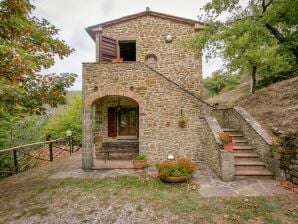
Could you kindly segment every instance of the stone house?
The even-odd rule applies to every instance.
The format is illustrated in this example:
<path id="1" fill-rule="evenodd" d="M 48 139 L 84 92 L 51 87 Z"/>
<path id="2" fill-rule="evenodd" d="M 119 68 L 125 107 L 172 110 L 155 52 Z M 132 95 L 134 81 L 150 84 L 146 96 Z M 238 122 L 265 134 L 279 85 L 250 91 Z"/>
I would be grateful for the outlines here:
<path id="1" fill-rule="evenodd" d="M 151 164 L 157 161 L 166 160 L 170 154 L 176 158 L 183 157 L 189 158 L 194 161 L 207 163 L 217 174 L 227 180 L 231 180 L 235 173 L 234 155 L 223 150 L 217 133 L 222 129 L 215 117 L 223 118 L 220 113 L 213 113 L 214 109 L 212 106 L 200 99 L 202 80 L 202 60 L 201 56 L 184 47 L 181 42 L 192 37 L 204 28 L 204 24 L 196 21 L 147 10 L 146 11 L 88 27 L 86 30 L 95 43 L 96 62 L 83 64 L 83 170 L 92 168 L 94 159 L 102 157 L 97 151 L 99 141 L 102 148 L 116 147 L 119 151 L 109 155 L 115 158 L 131 158 L 137 154 L 145 154 Z M 186 121 L 185 127 L 180 127 L 178 122 L 182 119 Z M 228 128 L 228 124 L 222 124 Z"/>

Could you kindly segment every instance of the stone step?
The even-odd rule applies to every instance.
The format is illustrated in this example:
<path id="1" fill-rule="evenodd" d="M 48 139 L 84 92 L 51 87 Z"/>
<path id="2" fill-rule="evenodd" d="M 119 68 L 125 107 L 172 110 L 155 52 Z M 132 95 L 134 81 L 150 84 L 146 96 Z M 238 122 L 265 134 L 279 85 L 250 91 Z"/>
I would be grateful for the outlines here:
<path id="1" fill-rule="evenodd" d="M 265 165 L 266 164 L 261 161 L 255 160 L 256 161 L 246 160 L 236 160 L 235 163 L 235 169 L 236 171 L 240 171 L 245 170 L 243 171 L 250 170 L 264 170 L 266 169 Z"/>
<path id="2" fill-rule="evenodd" d="M 258 154 L 254 153 L 248 153 L 236 152 L 235 154 L 234 152 L 234 157 L 237 158 L 258 158 L 259 157 Z"/>
<path id="3" fill-rule="evenodd" d="M 272 177 L 274 175 L 271 172 L 265 169 L 263 170 L 235 170 L 235 176 L 249 176 L 253 177 L 264 176 Z"/>
<path id="4" fill-rule="evenodd" d="M 222 128 L 222 131 L 227 132 L 238 132 L 238 130 L 237 129 L 227 128 Z"/>
<path id="5" fill-rule="evenodd" d="M 243 137 L 243 134 L 239 133 L 232 133 L 234 134 L 229 134 L 230 136 L 235 137 Z"/>
<path id="6" fill-rule="evenodd" d="M 248 141 L 247 140 L 243 138 L 244 139 L 233 139 L 233 143 L 248 143 Z"/>
<path id="7" fill-rule="evenodd" d="M 240 145 L 234 145 L 233 148 L 235 150 L 253 150 L 254 148 L 248 145 L 244 145 L 238 146 Z"/>
<path id="8" fill-rule="evenodd" d="M 257 160 L 239 160 L 235 159 L 235 166 L 265 166 L 265 163 L 261 161 Z"/>

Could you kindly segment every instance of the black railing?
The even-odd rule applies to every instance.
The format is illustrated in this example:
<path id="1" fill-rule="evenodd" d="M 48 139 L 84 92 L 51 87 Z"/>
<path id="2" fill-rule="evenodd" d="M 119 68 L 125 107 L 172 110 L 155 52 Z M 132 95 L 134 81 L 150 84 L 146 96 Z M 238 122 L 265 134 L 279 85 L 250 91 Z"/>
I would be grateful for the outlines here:
<path id="1" fill-rule="evenodd" d="M 18 146 L 1 150 L 0 151 L 0 177 L 3 177 L 15 174 L 27 170 L 36 166 L 41 162 L 53 162 L 55 159 L 60 157 L 62 153 L 68 152 L 71 154 L 77 152 L 81 147 L 81 136 L 69 136 L 71 137 L 60 138 L 53 140 L 48 139 L 44 142 L 40 142 Z"/>

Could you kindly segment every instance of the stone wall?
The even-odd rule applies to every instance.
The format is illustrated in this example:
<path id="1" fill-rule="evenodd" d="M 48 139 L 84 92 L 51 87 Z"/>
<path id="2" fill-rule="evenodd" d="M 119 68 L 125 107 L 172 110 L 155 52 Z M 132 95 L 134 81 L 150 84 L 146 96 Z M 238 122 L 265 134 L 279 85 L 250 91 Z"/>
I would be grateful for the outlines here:
<path id="1" fill-rule="evenodd" d="M 182 45 L 181 41 L 188 39 L 195 34 L 194 25 L 181 23 L 175 21 L 152 16 L 143 16 L 138 18 L 103 28 L 103 35 L 119 40 L 136 40 L 137 54 L 137 61 L 143 62 L 147 62 L 146 58 L 152 58 L 152 54 L 157 59 L 156 63 L 152 63 L 152 59 L 147 63 L 156 70 L 188 90 L 195 94 L 200 95 L 202 78 L 202 61 L 201 56 L 197 55 L 193 52 Z M 169 43 L 166 43 L 165 38 L 168 34 L 173 36 L 173 42 Z"/>
<path id="2" fill-rule="evenodd" d="M 186 91 L 184 91 L 176 85 L 152 70 L 140 62 L 124 62 L 122 63 L 84 63 L 83 68 L 83 103 L 85 109 L 90 110 L 96 100 L 106 96 L 117 95 L 128 97 L 136 101 L 139 106 L 139 149 L 141 154 L 146 154 L 151 163 L 161 160 L 165 160 L 168 154 L 173 154 L 178 157 L 184 157 L 192 159 L 194 161 L 202 161 L 209 156 L 208 151 L 211 147 L 215 147 L 213 137 L 204 118 L 204 112 L 207 105 L 203 103 Z M 181 113 L 188 119 L 185 128 L 180 128 L 178 124 Z M 89 127 L 90 121 L 83 121 L 84 127 Z M 93 150 L 90 148 L 83 150 L 83 152 Z M 83 141 L 85 145 L 89 142 Z"/>

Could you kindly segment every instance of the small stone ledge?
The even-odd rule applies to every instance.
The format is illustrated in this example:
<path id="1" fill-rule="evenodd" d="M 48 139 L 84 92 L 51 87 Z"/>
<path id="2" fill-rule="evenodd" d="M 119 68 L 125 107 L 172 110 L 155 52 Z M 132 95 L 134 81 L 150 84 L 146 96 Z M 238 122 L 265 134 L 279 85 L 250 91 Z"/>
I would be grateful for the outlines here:
<path id="1" fill-rule="evenodd" d="M 264 140 L 267 144 L 272 145 L 273 143 L 273 141 L 269 134 L 268 134 L 266 130 L 264 130 L 258 122 L 243 108 L 241 107 L 234 107 L 235 111 L 253 128 Z"/>
<path id="2" fill-rule="evenodd" d="M 223 145 L 220 139 L 219 133 L 223 130 L 222 129 L 215 117 L 207 115 L 205 115 L 205 118 L 207 123 L 211 130 L 217 144 L 222 145 Z"/>

